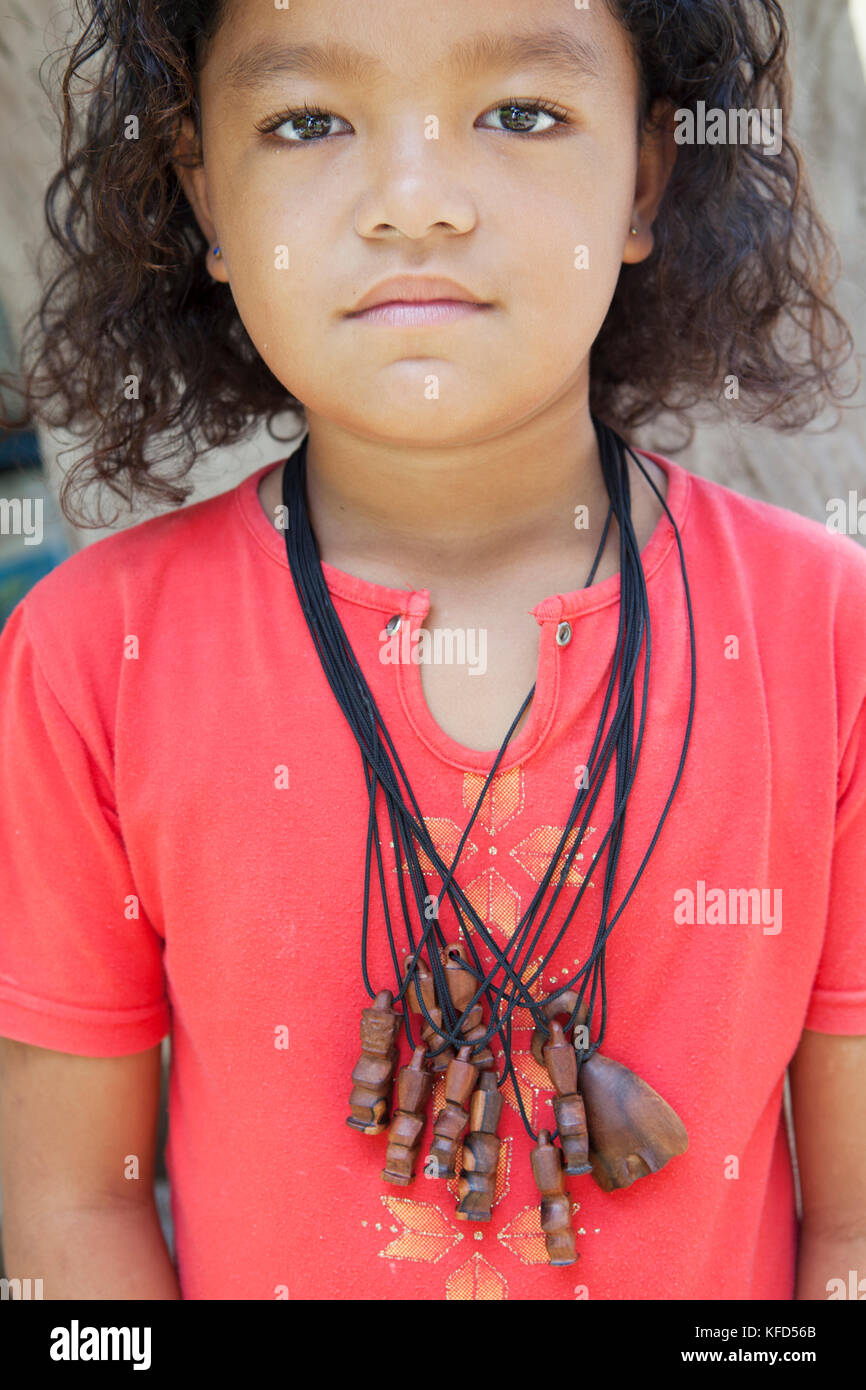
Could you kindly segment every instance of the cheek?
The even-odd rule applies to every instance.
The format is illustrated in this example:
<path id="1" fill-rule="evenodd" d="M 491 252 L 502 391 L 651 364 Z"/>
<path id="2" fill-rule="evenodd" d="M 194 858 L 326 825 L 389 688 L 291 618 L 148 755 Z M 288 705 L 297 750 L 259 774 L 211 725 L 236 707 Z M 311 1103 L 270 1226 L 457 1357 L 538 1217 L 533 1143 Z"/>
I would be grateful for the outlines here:
<path id="1" fill-rule="evenodd" d="M 546 202 L 535 202 L 531 227 L 502 229 L 511 248 L 511 271 L 507 279 L 506 298 L 512 299 L 511 307 L 531 332 L 534 342 L 551 342 L 553 349 L 572 356 L 586 351 L 600 329 L 615 289 L 621 265 L 621 247 L 622 210 L 612 217 L 610 206 L 592 191 L 585 196 L 582 192 L 572 197 L 562 193 Z"/>
<path id="2" fill-rule="evenodd" d="M 248 334 L 270 366 L 274 345 L 278 343 L 282 361 L 287 350 L 314 351 L 327 317 L 343 306 L 334 301 L 335 288 L 340 282 L 339 268 L 334 257 L 334 239 L 324 231 L 321 222 L 316 229 L 309 225 L 309 211 L 298 206 L 297 198 L 275 197 L 271 188 L 269 197 L 244 198 L 254 211 L 241 219 L 229 217 L 224 238 L 231 293 Z"/>
<path id="3" fill-rule="evenodd" d="M 499 203 L 497 236 L 512 263 L 517 259 L 524 270 L 532 272 L 551 294 L 584 301 L 613 292 L 622 258 L 623 238 L 634 201 L 637 165 L 635 142 L 628 139 L 628 130 L 612 123 L 574 139 L 554 181 L 535 182 L 530 197 L 513 197 Z"/>

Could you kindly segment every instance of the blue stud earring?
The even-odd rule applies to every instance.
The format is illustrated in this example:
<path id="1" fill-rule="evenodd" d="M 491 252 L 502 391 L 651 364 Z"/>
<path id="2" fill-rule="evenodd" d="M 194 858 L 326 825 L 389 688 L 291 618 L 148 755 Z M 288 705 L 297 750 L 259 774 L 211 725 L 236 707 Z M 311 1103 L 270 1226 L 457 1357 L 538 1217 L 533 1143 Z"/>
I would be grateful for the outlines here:
<path id="1" fill-rule="evenodd" d="M 221 253 L 220 249 L 218 245 L 216 245 L 213 250 L 213 254 L 215 258 L 221 258 Z"/>

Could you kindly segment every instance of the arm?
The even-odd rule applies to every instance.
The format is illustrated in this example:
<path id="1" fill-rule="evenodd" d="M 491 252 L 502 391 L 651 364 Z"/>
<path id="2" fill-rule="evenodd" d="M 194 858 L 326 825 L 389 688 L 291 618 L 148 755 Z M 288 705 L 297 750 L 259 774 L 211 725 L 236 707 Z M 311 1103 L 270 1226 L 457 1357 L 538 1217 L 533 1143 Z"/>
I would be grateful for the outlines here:
<path id="1" fill-rule="evenodd" d="M 42 1278 L 45 1299 L 181 1299 L 178 1280 L 160 1228 L 153 1191 L 160 1080 L 160 1046 L 122 1057 L 89 1057 L 72 1055 L 0 1038 L 0 1179 L 3 1195 L 3 1246 L 6 1278 Z M 127 1177 L 130 1154 L 138 1158 L 139 1177 Z"/>
<path id="2" fill-rule="evenodd" d="M 866 1037 L 829 1034 L 805 1030 L 790 1065 L 792 1106 L 803 1203 L 795 1300 L 827 1300 L 829 1279 L 841 1279 L 848 1283 L 850 1269 L 857 1271 L 857 1280 L 866 1280 Z M 865 1281 L 860 1296 L 866 1294 Z"/>

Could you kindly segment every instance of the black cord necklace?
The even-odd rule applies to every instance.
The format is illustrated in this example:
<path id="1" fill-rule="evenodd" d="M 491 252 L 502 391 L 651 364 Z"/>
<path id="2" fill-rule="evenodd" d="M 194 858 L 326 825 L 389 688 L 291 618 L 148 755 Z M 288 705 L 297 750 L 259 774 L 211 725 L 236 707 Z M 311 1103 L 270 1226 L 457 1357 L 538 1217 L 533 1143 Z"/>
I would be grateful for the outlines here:
<path id="1" fill-rule="evenodd" d="M 378 1134 L 387 1125 L 387 1095 L 397 1058 L 393 1045 L 401 1021 L 416 1054 L 399 1077 L 400 1104 L 392 1126 L 384 1178 L 401 1184 L 411 1180 L 430 1077 L 424 1063 L 446 1073 L 446 1105 L 436 1124 L 433 1152 L 443 1176 L 454 1176 L 456 1135 L 471 1118 L 459 1096 L 478 1104 L 479 1123 L 464 1141 L 464 1168 L 476 1149 L 482 1162 L 463 1175 L 466 1191 L 457 1215 L 488 1220 L 492 1183 L 490 1163 L 502 1098 L 497 1089 L 510 1074 L 525 1129 L 536 1139 L 525 1113 L 511 1055 L 512 1014 L 516 1007 L 529 1009 L 534 1019 L 533 1053 L 547 1064 L 557 1091 L 557 1132 L 540 1131 L 533 1159 L 535 1174 L 551 1212 L 547 1243 L 553 1263 L 571 1263 L 553 1140 L 561 1137 L 568 1172 L 591 1172 L 603 1187 L 625 1186 L 684 1149 L 688 1137 L 672 1109 L 632 1072 L 598 1053 L 607 1023 L 605 952 L 608 937 L 635 888 L 660 832 L 683 771 L 695 705 L 695 649 L 694 624 L 682 545 L 675 520 L 641 462 L 617 433 L 593 417 L 610 507 L 586 587 L 591 587 L 614 514 L 619 525 L 621 594 L 617 638 L 604 705 L 582 785 L 537 890 L 506 947 L 500 947 L 453 877 L 461 852 L 511 738 L 536 690 L 534 684 L 507 732 L 449 867 L 436 850 L 398 755 L 330 598 L 306 503 L 306 437 L 283 470 L 282 499 L 287 513 L 286 550 L 295 588 L 325 675 L 359 745 L 369 801 L 362 934 L 362 976 L 373 1005 L 362 1017 L 363 1055 L 354 1074 L 352 1126 Z M 635 460 L 672 521 L 679 550 L 690 624 L 691 698 L 683 748 L 674 782 L 652 839 L 632 883 L 612 919 L 607 917 L 623 836 L 627 799 L 636 775 L 643 737 L 651 657 L 649 606 L 639 548 L 632 524 L 626 451 Z M 601 918 L 590 955 L 571 980 L 542 1002 L 530 993 L 563 939 L 589 880 L 588 874 L 552 943 L 532 969 L 538 945 L 565 882 L 614 755 L 616 760 L 613 820 L 595 855 L 596 862 L 608 844 Z M 397 990 L 376 991 L 369 980 L 367 962 L 371 865 L 374 852 Z M 388 817 L 409 954 L 402 973 L 388 902 L 377 811 L 380 785 Z M 462 930 L 463 942 L 448 944 L 439 926 L 439 906 L 446 893 Z M 634 678 L 645 634 L 646 650 L 641 717 L 633 750 Z M 417 850 L 424 853 L 443 882 L 432 911 Z M 580 810 L 585 814 L 563 863 L 543 917 L 535 924 Z M 403 861 L 407 864 L 420 931 L 417 940 L 405 892 Z M 506 1068 L 498 1083 L 489 1042 L 499 1034 Z M 601 740 L 617 677 L 620 694 L 608 734 Z M 622 1125 L 623 1111 L 654 1115 L 648 1137 L 640 1117 Z M 485 972 L 475 942 L 475 935 L 495 960 Z M 411 1013 L 419 1015 L 424 1044 L 415 1045 Z M 601 1005 L 597 1036 L 589 1040 L 598 993 Z M 489 1026 L 482 1027 L 482 998 L 489 1009 Z M 395 996 L 407 1006 L 400 1015 L 391 1008 Z M 401 778 L 413 810 L 405 802 L 396 774 Z M 615 1114 L 617 1134 L 605 1134 Z M 574 1027 L 574 1048 L 563 1037 Z"/>

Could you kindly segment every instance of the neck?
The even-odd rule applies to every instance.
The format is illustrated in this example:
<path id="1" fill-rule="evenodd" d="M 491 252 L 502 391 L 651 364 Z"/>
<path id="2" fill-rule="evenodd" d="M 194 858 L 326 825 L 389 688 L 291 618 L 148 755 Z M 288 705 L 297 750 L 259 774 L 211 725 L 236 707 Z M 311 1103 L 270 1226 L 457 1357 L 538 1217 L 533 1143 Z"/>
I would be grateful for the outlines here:
<path id="1" fill-rule="evenodd" d="M 373 558 L 402 573 L 416 573 L 426 577 L 487 575 L 560 545 L 573 556 L 577 546 L 595 550 L 609 508 L 595 433 L 587 407 L 581 413 L 563 403 L 513 431 L 478 442 L 423 446 L 362 438 L 308 411 L 307 492 L 311 521 L 323 559 L 344 569 Z M 575 528 L 575 507 L 588 507 L 588 529 Z"/>

